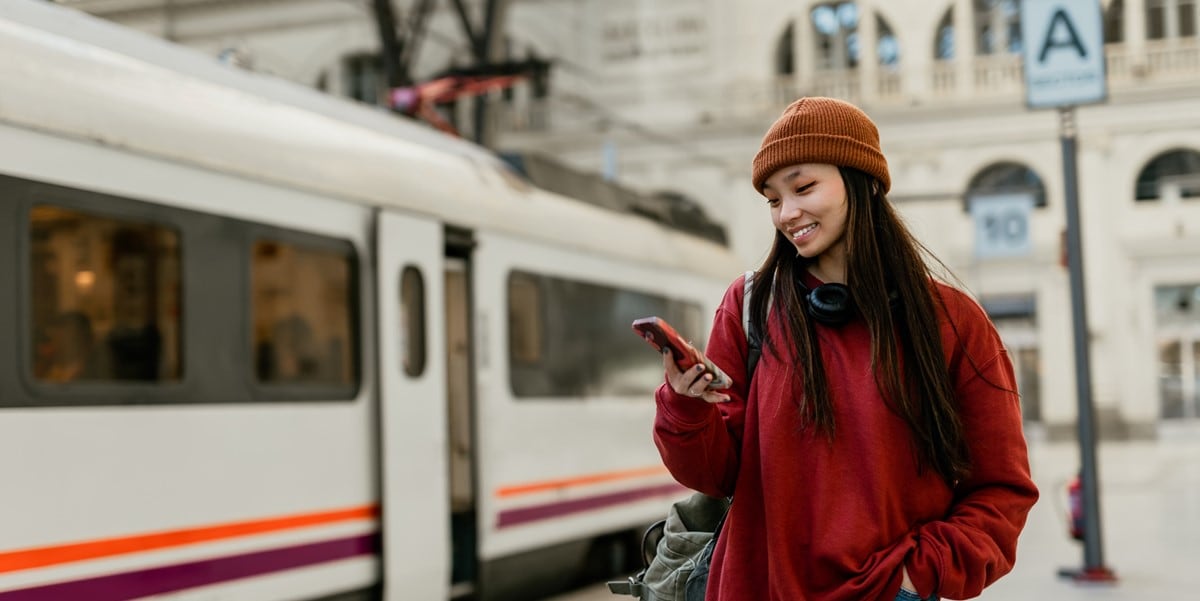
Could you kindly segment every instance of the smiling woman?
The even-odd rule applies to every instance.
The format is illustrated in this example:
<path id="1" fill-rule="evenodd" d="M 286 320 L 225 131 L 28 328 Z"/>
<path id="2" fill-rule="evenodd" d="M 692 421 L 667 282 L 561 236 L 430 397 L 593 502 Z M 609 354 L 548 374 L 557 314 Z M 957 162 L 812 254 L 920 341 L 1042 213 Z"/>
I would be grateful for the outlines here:
<path id="1" fill-rule="evenodd" d="M 714 551 L 706 599 L 713 601 L 776 598 L 883 601 L 973 597 L 1012 568 L 1018 536 L 1038 493 L 1030 477 L 1014 371 L 994 326 L 973 299 L 936 279 L 922 253 L 927 252 L 906 228 L 887 199 L 891 179 L 875 125 L 863 111 L 843 101 L 816 97 L 796 100 L 768 130 L 752 166 L 752 186 L 767 199 L 776 233 L 770 254 L 753 276 L 753 285 L 771 288 L 745 302 L 747 280 L 739 277 L 728 288 L 713 323 L 706 354 L 728 371 L 735 385 L 723 391 L 707 390 L 707 375 L 664 361 L 667 381 L 658 389 L 654 437 L 666 466 L 680 483 L 714 497 L 735 496 Z M 748 355 L 745 324 L 764 334 L 761 359 L 748 383 L 742 359 Z M 770 568 L 757 560 L 770 554 Z"/>
<path id="2" fill-rule="evenodd" d="M 785 235 L 796 248 L 799 255 L 816 261 L 811 269 L 819 278 L 828 281 L 839 276 L 835 269 L 845 261 L 845 233 L 848 207 L 845 186 L 837 167 L 826 164 L 805 164 L 781 169 L 766 180 L 763 190 L 771 210 L 771 216 L 777 230 Z"/>

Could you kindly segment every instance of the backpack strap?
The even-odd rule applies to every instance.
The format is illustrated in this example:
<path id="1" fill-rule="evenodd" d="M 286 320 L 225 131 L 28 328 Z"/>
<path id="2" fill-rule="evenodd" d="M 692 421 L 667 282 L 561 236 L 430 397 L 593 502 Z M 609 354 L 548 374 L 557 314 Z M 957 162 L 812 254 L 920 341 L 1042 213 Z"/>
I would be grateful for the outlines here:
<path id="1" fill-rule="evenodd" d="M 747 382 L 751 381 L 756 366 L 761 356 L 761 338 L 756 326 L 750 318 L 750 302 L 752 295 L 753 283 L 755 271 L 745 271 L 742 315 L 743 329 L 747 338 L 748 348 L 746 367 Z"/>
<path id="2" fill-rule="evenodd" d="M 625 581 L 611 581 L 607 582 L 607 586 L 610 592 L 615 595 L 625 595 L 632 596 L 638 599 L 647 599 L 646 594 L 653 594 L 648 591 L 644 582 L 645 570 L 630 578 Z"/>

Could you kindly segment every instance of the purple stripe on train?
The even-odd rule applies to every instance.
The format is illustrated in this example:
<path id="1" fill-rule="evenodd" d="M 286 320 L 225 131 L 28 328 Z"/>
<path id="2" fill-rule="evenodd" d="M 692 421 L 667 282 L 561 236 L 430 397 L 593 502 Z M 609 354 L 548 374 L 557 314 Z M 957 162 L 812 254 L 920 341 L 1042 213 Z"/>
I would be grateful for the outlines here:
<path id="1" fill-rule="evenodd" d="M 379 546 L 376 533 L 322 542 L 142 570 L 15 590 L 0 592 L 0 601 L 53 601 L 76 600 L 99 601 L 122 601 L 214 584 L 376 553 Z"/>
<path id="2" fill-rule="evenodd" d="M 506 510 L 500 512 L 497 519 L 497 527 L 502 528 L 539 520 L 561 516 L 654 497 L 678 494 L 686 489 L 678 484 L 672 483 L 650 487 L 552 503 Z M 0 601 L 5 601 L 1 596 Z"/>

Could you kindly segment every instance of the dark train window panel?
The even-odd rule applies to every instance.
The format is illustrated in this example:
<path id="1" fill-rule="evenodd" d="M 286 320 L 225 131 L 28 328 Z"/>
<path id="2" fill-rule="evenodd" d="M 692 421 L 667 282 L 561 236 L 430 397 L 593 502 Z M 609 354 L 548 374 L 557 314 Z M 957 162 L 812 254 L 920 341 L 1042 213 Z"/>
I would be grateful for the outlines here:
<path id="1" fill-rule="evenodd" d="M 421 376 L 425 370 L 427 351 L 425 293 L 424 277 L 418 267 L 409 265 L 402 270 L 400 281 L 400 306 L 401 310 L 400 327 L 400 335 L 403 369 L 406 375 L 415 378 Z"/>
<path id="2" fill-rule="evenodd" d="M 509 370 L 513 395 L 528 399 L 642 395 L 651 393 L 663 380 L 661 360 L 630 327 L 636 318 L 652 315 L 663 317 L 685 336 L 703 348 L 701 313 L 698 305 L 643 292 L 570 279 L 524 272 L 512 272 L 508 280 Z"/>
<path id="3" fill-rule="evenodd" d="M 356 379 L 353 307 L 353 255 L 348 251 L 261 238 L 253 244 L 250 269 L 251 330 L 256 376 L 259 383 L 289 385 L 337 387 L 354 385 Z"/>
<path id="4" fill-rule="evenodd" d="M 152 382 L 177 381 L 182 377 L 182 348 L 180 236 L 176 230 L 156 223 L 118 219 L 50 205 L 32 206 L 29 219 L 32 341 L 32 375 L 39 383 L 61 385 L 91 382 Z"/>
<path id="5" fill-rule="evenodd" d="M 519 273 L 515 273 L 510 276 L 508 289 L 509 311 L 509 335 L 510 359 L 515 365 L 537 365 L 543 358 L 543 314 L 539 294 L 539 282 L 536 276 Z"/>

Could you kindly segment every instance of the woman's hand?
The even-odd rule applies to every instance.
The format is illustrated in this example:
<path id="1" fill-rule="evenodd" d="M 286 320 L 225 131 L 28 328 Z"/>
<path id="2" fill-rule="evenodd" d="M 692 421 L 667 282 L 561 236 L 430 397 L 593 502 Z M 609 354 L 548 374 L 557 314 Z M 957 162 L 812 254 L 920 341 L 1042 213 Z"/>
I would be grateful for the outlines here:
<path id="1" fill-rule="evenodd" d="M 698 364 L 684 371 L 680 370 L 675 364 L 670 351 L 666 349 L 663 353 L 663 359 L 667 382 L 677 394 L 701 399 L 709 403 L 722 403 L 731 400 L 728 395 L 707 388 L 712 379 L 712 375 L 705 372 L 704 364 Z"/>

